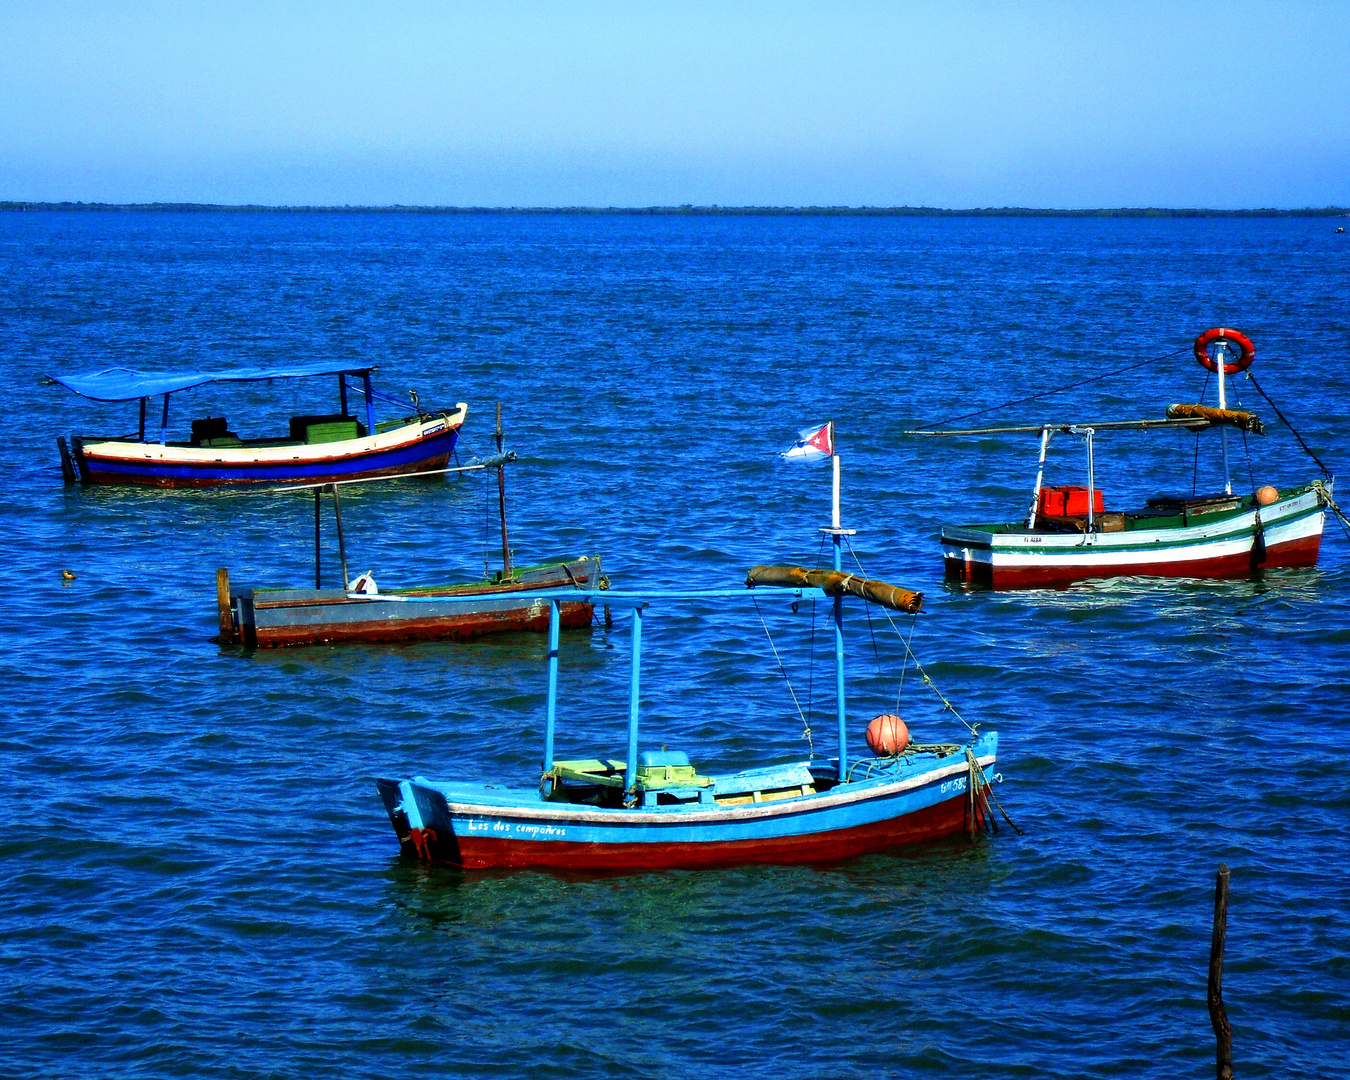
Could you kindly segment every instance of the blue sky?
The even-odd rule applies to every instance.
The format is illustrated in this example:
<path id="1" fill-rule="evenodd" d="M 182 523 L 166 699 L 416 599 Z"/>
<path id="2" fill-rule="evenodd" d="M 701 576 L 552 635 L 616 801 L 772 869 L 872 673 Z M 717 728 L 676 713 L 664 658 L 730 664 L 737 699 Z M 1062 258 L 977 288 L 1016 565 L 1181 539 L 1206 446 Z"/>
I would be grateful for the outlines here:
<path id="1" fill-rule="evenodd" d="M 802 204 L 982 206 L 1313 206 L 1350 204 L 1350 3 L 1262 3 L 640 3 L 93 3 L 8 1 L 0 12 L 0 199 L 498 205 Z"/>

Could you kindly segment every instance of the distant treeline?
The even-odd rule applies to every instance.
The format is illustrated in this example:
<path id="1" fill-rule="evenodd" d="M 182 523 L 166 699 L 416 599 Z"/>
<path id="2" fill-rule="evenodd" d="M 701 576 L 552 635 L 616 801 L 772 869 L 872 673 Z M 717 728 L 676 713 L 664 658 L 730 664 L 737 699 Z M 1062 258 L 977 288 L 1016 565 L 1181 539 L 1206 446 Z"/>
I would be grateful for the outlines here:
<path id="1" fill-rule="evenodd" d="M 691 205 L 638 207 L 470 207 L 448 206 L 301 206 L 233 205 L 197 203 L 108 203 L 0 201 L 0 211 L 64 211 L 193 213 L 350 214 L 541 215 L 716 216 L 920 217 L 1157 218 L 1314 218 L 1350 216 L 1349 207 L 1218 209 L 1196 208 L 1138 208 L 1052 209 L 1013 207 L 950 209 L 933 207 L 811 206 L 800 207 Z"/>

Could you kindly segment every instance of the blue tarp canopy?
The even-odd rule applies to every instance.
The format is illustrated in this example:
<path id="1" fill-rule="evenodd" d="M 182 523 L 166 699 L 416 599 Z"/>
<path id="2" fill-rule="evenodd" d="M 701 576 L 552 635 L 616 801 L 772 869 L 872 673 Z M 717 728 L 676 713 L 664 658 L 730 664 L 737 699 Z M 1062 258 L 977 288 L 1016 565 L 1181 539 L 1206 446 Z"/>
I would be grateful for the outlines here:
<path id="1" fill-rule="evenodd" d="M 207 371 L 142 372 L 120 367 L 79 375 L 46 375 L 49 379 L 82 396 L 101 401 L 126 401 L 176 392 L 207 383 L 255 381 L 278 378 L 294 378 L 347 373 L 364 375 L 375 368 L 335 364 L 331 362 L 282 368 L 243 368 Z"/>

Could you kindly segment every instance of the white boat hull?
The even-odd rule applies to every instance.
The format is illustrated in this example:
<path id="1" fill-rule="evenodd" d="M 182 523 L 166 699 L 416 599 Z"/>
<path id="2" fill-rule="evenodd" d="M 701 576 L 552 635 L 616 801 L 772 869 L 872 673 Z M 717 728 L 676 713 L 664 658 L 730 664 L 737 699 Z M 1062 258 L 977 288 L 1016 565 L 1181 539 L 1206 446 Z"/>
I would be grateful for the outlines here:
<path id="1" fill-rule="evenodd" d="M 1184 523 L 1151 528 L 1143 524 L 1113 532 L 1041 532 L 1013 525 L 943 527 L 941 542 L 948 576 L 1000 588 L 1056 586 L 1083 579 L 1122 576 L 1242 578 L 1272 567 L 1315 566 L 1325 521 L 1325 501 L 1315 486 L 1289 491 L 1272 505 L 1199 516 Z"/>

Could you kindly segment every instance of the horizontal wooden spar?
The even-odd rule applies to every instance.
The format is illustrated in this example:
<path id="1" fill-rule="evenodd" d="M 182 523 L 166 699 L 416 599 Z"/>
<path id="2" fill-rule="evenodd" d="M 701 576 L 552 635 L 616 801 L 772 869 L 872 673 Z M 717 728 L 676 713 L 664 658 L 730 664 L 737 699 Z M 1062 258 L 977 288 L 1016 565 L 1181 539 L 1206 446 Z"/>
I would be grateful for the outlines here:
<path id="1" fill-rule="evenodd" d="M 1091 429 L 1095 432 L 1107 430 L 1136 430 L 1169 429 L 1198 430 L 1213 426 L 1215 421 L 1200 417 L 1145 419 L 1125 421 L 1084 422 L 1005 426 L 976 429 L 929 430 L 907 430 L 903 434 L 929 437 L 944 436 L 964 436 L 1007 433 L 1040 433 L 1047 430 L 1070 434 L 1081 432 Z"/>
<path id="2" fill-rule="evenodd" d="M 272 486 L 264 489 L 269 492 L 288 492 L 329 488 L 339 486 L 416 478 L 437 475 L 444 475 L 498 468 L 508 463 L 516 462 L 518 458 L 514 451 L 508 451 L 502 454 L 492 456 L 486 459 L 477 460 L 467 465 L 393 475 L 364 477 L 352 479 L 309 484 Z"/>
<path id="3" fill-rule="evenodd" d="M 840 571 L 812 569 L 796 566 L 777 566 L 761 565 L 753 568 L 747 576 L 746 585 L 752 587 L 760 585 L 796 587 L 814 587 L 831 596 L 846 594 L 858 597 L 898 611 L 916 613 L 922 608 L 923 594 Z"/>
<path id="4" fill-rule="evenodd" d="M 524 590 L 507 594 L 514 606 L 555 601 L 562 603 L 578 602 L 612 605 L 616 607 L 636 607 L 655 602 L 675 601 L 755 599 L 748 588 L 694 590 L 619 590 L 564 587 L 536 591 Z M 348 592 L 345 598 L 373 603 L 442 604 L 482 602 L 485 598 L 483 594 L 420 596 L 378 593 L 372 594 Z M 827 598 L 827 593 L 818 587 L 803 587 L 786 590 L 789 598 L 810 600 Z M 881 583 L 871 583 L 886 588 Z"/>
<path id="5" fill-rule="evenodd" d="M 1231 425 L 1242 431 L 1260 435 L 1266 434 L 1264 424 L 1255 414 L 1245 411 L 1206 407 L 1198 404 L 1173 404 L 1167 408 L 1168 419 L 1204 419 L 1215 425 Z"/>

